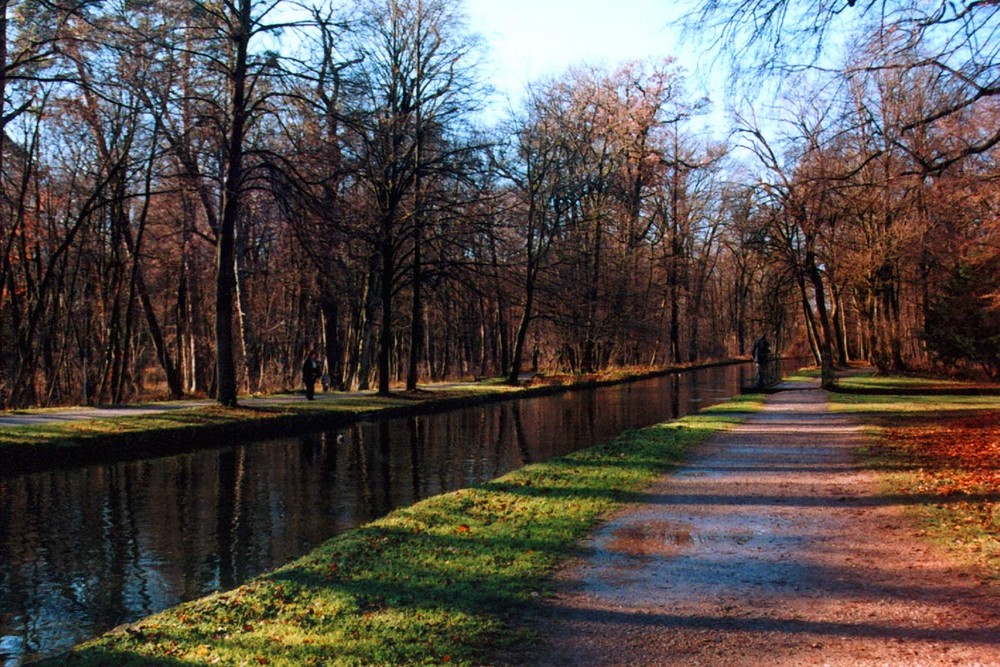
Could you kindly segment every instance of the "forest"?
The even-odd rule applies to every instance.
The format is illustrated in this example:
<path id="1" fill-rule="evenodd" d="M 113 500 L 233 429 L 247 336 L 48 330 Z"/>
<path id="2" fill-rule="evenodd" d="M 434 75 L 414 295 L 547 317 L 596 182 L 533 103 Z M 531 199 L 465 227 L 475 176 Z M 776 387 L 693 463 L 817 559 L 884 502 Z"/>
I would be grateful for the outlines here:
<path id="1" fill-rule="evenodd" d="M 784 80 L 770 106 L 733 105 L 731 132 L 707 127 L 710 106 L 673 59 L 580 67 L 528 84 L 525 97 L 502 114 L 489 114 L 480 40 L 468 29 L 460 0 L 350 0 L 333 4 L 242 0 L 0 0 L 0 408 L 210 396 L 231 407 L 239 395 L 295 388 L 304 356 L 317 349 L 333 388 L 379 390 L 450 378 L 517 377 L 528 370 L 581 374 L 622 367 L 651 368 L 747 355 L 756 337 L 766 334 L 779 353 L 810 355 L 829 380 L 835 367 L 863 359 L 885 371 L 916 369 L 1000 377 L 1000 38 L 1000 3 L 846 2 L 834 11 L 818 0 L 703 3 L 701 19 L 748 83 L 778 72 Z M 757 45 L 830 43 L 835 20 L 850 24 L 843 53 L 797 69 L 773 54 L 758 60 Z"/>

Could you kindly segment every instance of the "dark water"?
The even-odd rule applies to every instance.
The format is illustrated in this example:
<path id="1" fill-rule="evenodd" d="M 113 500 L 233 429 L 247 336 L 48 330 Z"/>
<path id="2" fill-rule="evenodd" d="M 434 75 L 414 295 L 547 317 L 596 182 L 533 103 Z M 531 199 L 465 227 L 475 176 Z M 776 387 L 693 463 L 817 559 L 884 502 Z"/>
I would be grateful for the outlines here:
<path id="1" fill-rule="evenodd" d="M 622 431 L 675 418 L 734 395 L 752 373 L 749 364 L 706 369 L 598 389 L 498 403 L 434 415 L 362 423 L 348 429 L 217 448 L 172 457 L 0 478 L 0 666 L 9 667 L 59 652 L 115 626 L 215 590 L 229 588 L 307 552 L 331 536 L 429 496 L 483 482 L 527 464 L 610 440 Z"/>

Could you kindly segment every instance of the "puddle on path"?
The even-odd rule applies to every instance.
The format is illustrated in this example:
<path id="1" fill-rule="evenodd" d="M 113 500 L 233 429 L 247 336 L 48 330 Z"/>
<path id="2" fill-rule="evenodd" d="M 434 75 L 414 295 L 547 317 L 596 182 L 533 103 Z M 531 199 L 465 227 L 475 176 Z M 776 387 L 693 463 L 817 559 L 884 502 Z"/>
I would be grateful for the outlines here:
<path id="1" fill-rule="evenodd" d="M 618 555 L 641 556 L 672 556 L 691 548 L 704 545 L 718 545 L 722 543 L 745 544 L 755 537 L 751 530 L 739 529 L 722 532 L 709 532 L 694 530 L 691 525 L 665 521 L 655 521 L 650 523 L 624 525 L 615 530 L 607 544 L 608 551 Z"/>

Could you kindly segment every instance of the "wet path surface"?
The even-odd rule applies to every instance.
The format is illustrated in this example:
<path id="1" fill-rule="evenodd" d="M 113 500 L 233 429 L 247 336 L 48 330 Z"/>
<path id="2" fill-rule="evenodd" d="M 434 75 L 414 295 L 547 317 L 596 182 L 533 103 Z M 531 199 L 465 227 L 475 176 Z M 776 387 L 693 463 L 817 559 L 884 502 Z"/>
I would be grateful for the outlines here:
<path id="1" fill-rule="evenodd" d="M 863 434 L 847 417 L 830 414 L 821 391 L 800 389 L 776 394 L 760 415 L 702 447 L 683 468 L 648 490 L 645 504 L 633 506 L 603 526 L 587 545 L 590 553 L 561 575 L 561 593 L 528 622 L 549 628 L 540 647 L 510 658 L 515 664 L 582 665 L 1000 665 L 1000 611 L 995 590 L 974 573 L 949 563 L 942 552 L 918 538 L 902 510 L 907 498 L 878 495 L 873 476 L 854 465 L 854 454 Z"/>

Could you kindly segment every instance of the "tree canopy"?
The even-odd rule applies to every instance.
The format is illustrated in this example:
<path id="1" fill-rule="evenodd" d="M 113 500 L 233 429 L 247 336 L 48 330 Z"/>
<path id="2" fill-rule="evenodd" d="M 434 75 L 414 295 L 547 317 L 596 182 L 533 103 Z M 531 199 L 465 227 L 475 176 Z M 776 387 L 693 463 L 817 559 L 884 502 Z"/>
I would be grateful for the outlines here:
<path id="1" fill-rule="evenodd" d="M 488 99 L 480 65 L 482 43 L 469 33 L 458 0 L 360 0 L 337 4 L 180 1 L 69 4 L 6 0 L 0 34 L 0 406 L 130 401 L 153 396 L 210 395 L 233 406 L 241 393 L 295 388 L 306 352 L 319 349 L 329 384 L 338 388 L 414 389 L 423 381 L 499 375 L 516 382 L 525 370 L 580 374 L 627 366 L 649 367 L 747 355 L 752 341 L 766 334 L 779 354 L 809 354 L 827 371 L 858 358 L 882 367 L 996 371 L 965 340 L 995 341 L 998 286 L 989 280 L 998 252 L 998 128 L 996 3 L 717 1 L 701 3 L 698 18 L 743 73 L 783 72 L 774 104 L 740 108 L 728 140 L 703 131 L 707 101 L 692 93 L 684 72 L 671 59 L 578 67 L 530 84 L 525 98 L 494 123 L 475 113 Z"/>

